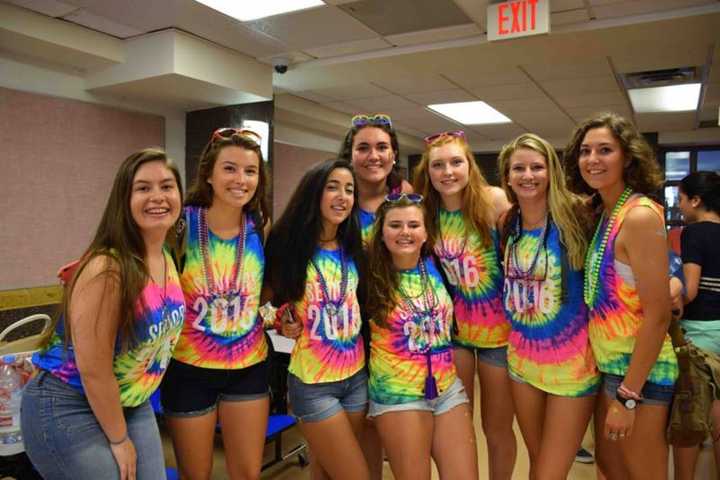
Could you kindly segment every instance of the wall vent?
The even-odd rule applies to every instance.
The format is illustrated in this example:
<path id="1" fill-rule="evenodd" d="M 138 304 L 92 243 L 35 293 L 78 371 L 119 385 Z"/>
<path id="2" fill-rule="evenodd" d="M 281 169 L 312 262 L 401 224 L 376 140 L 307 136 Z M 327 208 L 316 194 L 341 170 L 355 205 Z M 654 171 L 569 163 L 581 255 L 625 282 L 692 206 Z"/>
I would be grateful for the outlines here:
<path id="1" fill-rule="evenodd" d="M 699 83 L 703 81 L 705 67 L 691 66 L 666 69 L 618 74 L 619 78 L 627 89 L 657 87 L 690 83 Z"/>

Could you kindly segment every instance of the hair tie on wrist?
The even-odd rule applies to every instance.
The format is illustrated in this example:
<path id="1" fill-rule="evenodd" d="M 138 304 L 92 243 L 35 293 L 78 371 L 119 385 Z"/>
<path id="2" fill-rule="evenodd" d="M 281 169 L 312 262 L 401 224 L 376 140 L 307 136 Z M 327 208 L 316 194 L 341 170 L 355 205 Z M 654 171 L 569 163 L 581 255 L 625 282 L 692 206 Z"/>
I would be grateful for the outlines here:
<path id="1" fill-rule="evenodd" d="M 128 440 L 128 432 L 127 429 L 123 437 L 118 441 L 112 441 L 108 436 L 108 440 L 111 446 L 117 446 L 123 443 Z"/>

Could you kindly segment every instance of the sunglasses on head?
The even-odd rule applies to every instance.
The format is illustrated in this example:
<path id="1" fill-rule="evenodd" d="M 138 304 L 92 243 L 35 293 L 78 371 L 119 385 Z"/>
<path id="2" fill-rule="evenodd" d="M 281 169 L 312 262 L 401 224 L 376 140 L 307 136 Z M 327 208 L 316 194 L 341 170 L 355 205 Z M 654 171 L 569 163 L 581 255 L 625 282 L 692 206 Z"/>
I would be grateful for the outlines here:
<path id="1" fill-rule="evenodd" d="M 400 192 L 398 193 L 392 193 L 385 196 L 385 201 L 391 203 L 395 203 L 405 199 L 411 203 L 415 204 L 419 204 L 423 202 L 423 197 L 421 194 L 413 193 L 408 193 Z"/>
<path id="2" fill-rule="evenodd" d="M 225 138 L 230 138 L 235 135 L 248 138 L 256 143 L 260 145 L 262 139 L 260 135 L 256 132 L 252 130 L 244 128 L 223 127 L 218 129 L 214 131 L 211 137 L 211 141 L 213 141 Z"/>
<path id="3" fill-rule="evenodd" d="M 465 132 L 462 130 L 456 130 L 454 131 L 447 131 L 438 133 L 425 137 L 424 141 L 427 146 L 442 138 L 450 137 L 455 138 L 465 138 Z"/>
<path id="4" fill-rule="evenodd" d="M 352 117 L 351 122 L 351 127 L 358 128 L 370 125 L 370 126 L 374 126 L 383 125 L 392 128 L 392 124 L 391 117 L 385 114 L 374 114 L 368 115 L 364 114 L 360 114 Z"/>

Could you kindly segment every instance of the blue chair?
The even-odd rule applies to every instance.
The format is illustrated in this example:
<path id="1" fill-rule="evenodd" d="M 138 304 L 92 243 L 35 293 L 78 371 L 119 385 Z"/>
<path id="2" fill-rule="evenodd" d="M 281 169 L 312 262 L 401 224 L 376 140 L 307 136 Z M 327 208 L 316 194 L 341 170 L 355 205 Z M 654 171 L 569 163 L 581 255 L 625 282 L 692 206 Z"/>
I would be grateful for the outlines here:
<path id="1" fill-rule="evenodd" d="M 166 467 L 166 474 L 167 480 L 180 480 L 180 478 L 178 470 L 174 468 L 170 467 Z"/>

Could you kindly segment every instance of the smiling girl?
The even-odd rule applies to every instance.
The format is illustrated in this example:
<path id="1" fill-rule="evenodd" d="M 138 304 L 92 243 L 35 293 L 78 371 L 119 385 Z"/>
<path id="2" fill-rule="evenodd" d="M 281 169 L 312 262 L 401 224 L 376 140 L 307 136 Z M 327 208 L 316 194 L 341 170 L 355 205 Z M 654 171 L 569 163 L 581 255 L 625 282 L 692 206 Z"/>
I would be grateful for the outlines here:
<path id="1" fill-rule="evenodd" d="M 345 160 L 333 160 L 317 165 L 304 175 L 284 211 L 270 233 L 267 246 L 268 267 L 266 281 L 266 294 L 278 308 L 278 317 L 284 317 L 282 332 L 297 339 L 291 355 L 288 378 L 289 402 L 313 453 L 313 459 L 331 478 L 368 480 L 369 471 L 359 443 L 367 405 L 367 380 L 358 289 L 362 287 L 362 247 L 357 209 L 357 193 L 352 167 Z"/>
<path id="2" fill-rule="evenodd" d="M 224 128 L 215 131 L 201 156 L 196 179 L 189 193 L 184 214 L 186 227 L 184 255 L 178 259 L 187 309 L 187 319 L 162 388 L 162 403 L 182 478 L 193 480 L 210 478 L 216 425 L 220 423 L 224 446 L 227 470 L 231 479 L 256 478 L 260 473 L 269 406 L 267 364 L 267 346 L 258 309 L 264 271 L 263 228 L 267 221 L 267 208 L 265 204 L 265 176 L 259 136 L 252 131 Z"/>

